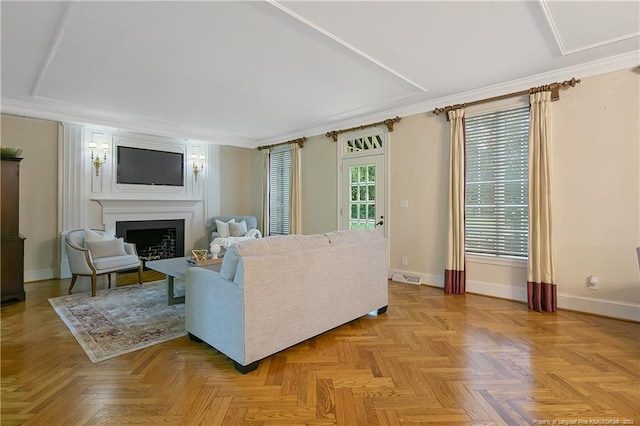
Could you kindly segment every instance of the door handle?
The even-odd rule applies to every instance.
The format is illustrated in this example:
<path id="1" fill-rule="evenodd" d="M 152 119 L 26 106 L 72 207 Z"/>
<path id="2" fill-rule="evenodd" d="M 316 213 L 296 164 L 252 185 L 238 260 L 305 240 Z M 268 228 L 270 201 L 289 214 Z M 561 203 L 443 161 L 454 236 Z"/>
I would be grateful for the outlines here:
<path id="1" fill-rule="evenodd" d="M 383 225 L 384 223 L 382 219 L 385 217 L 381 216 L 380 218 L 381 220 L 375 224 L 376 226 Z"/>

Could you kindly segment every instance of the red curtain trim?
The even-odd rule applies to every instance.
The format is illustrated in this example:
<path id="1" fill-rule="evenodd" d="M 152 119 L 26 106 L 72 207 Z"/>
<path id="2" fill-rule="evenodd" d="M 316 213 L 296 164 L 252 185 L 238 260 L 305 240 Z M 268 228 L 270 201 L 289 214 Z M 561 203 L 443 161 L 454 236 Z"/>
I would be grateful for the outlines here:
<path id="1" fill-rule="evenodd" d="M 541 283 L 527 282 L 528 298 L 528 306 L 530 310 L 534 310 L 540 312 L 556 312 L 557 308 L 557 287 L 555 284 L 547 283 Z"/>
<path id="2" fill-rule="evenodd" d="M 456 270 L 445 270 L 445 274 L 444 291 L 447 294 L 464 294 L 465 290 L 466 278 L 464 270 L 460 271 Z"/>

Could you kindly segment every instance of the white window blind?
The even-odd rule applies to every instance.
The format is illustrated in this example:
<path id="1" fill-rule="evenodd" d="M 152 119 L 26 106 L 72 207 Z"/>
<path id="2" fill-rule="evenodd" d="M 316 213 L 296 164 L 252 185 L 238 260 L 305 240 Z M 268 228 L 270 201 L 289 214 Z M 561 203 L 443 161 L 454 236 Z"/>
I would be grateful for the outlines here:
<path id="1" fill-rule="evenodd" d="M 269 170 L 270 174 L 269 179 L 269 235 L 288 235 L 290 232 L 290 190 L 291 168 L 291 151 L 288 145 L 280 149 L 271 151 L 269 156 L 270 166 Z"/>
<path id="2" fill-rule="evenodd" d="M 501 256 L 528 257 L 528 158 L 529 106 L 524 106 L 465 118 L 466 162 L 465 212 L 465 249 L 467 253 Z"/>

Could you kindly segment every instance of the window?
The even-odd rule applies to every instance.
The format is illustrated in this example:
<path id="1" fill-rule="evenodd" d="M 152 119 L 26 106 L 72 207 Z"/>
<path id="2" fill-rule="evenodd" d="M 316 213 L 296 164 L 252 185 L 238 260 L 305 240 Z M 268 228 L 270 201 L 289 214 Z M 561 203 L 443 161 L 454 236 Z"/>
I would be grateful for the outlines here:
<path id="1" fill-rule="evenodd" d="M 466 118 L 465 123 L 466 157 L 465 218 L 465 251 L 469 254 L 474 254 L 526 258 L 528 254 L 528 159 L 529 107 L 525 106 Z"/>
<path id="2" fill-rule="evenodd" d="M 291 166 L 291 148 L 288 145 L 272 150 L 269 155 L 269 235 L 288 235 L 290 232 L 290 188 Z"/>

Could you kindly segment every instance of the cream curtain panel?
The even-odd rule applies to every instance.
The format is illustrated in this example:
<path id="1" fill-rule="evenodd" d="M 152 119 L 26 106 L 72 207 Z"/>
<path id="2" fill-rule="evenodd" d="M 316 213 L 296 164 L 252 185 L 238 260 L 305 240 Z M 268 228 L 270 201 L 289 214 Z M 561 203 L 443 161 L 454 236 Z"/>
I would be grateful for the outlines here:
<path id="1" fill-rule="evenodd" d="M 529 233 L 528 256 L 528 308 L 537 311 L 555 312 L 557 305 L 557 292 L 554 273 L 555 265 L 555 256 L 553 242 L 551 191 L 551 161 L 550 113 L 551 91 L 543 91 L 530 95 L 529 167 L 528 177 L 529 181 Z"/>
<path id="2" fill-rule="evenodd" d="M 269 167 L 270 161 L 270 149 L 263 149 L 263 185 L 262 208 L 262 222 L 261 220 L 262 233 L 265 237 L 269 235 L 269 180 L 270 172 Z"/>
<path id="3" fill-rule="evenodd" d="M 466 279 L 465 274 L 465 225 L 464 221 L 465 199 L 465 146 L 464 123 L 464 108 L 448 111 L 451 126 L 450 143 L 450 179 L 448 205 L 448 227 L 446 260 L 444 292 L 448 294 L 463 294 L 465 290 Z"/>
<path id="4" fill-rule="evenodd" d="M 291 143 L 291 172 L 290 189 L 291 193 L 290 196 L 290 234 L 302 234 L 301 213 L 301 179 L 300 148 L 297 143 Z"/>

